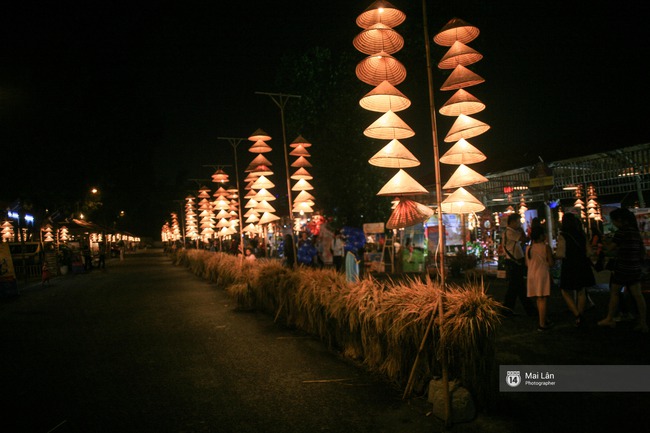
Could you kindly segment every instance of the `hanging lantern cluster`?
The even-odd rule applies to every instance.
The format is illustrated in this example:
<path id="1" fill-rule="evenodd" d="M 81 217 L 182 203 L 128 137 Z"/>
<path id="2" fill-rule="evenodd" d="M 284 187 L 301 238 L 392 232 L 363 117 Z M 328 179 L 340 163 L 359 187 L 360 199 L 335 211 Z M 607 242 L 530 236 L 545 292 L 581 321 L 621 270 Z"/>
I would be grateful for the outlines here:
<path id="1" fill-rule="evenodd" d="M 306 191 L 313 191 L 313 186 L 308 182 L 314 178 L 306 169 L 312 167 L 308 159 L 311 155 L 307 149 L 313 145 L 300 135 L 289 145 L 292 149 L 289 155 L 296 157 L 296 160 L 290 165 L 297 170 L 289 177 L 296 182 L 290 190 L 299 192 L 293 201 L 293 206 L 292 213 L 297 213 L 294 223 L 294 228 L 297 232 L 303 229 L 303 220 L 306 214 L 310 214 L 314 212 L 313 207 L 315 204 L 313 195 Z"/>
<path id="2" fill-rule="evenodd" d="M 171 241 L 176 241 L 181 239 L 181 233 L 180 226 L 177 213 L 172 211 L 171 215 L 171 219 L 172 221 L 170 229 L 171 229 Z"/>
<path id="3" fill-rule="evenodd" d="M 209 243 L 215 233 L 213 220 L 214 216 L 212 203 L 210 200 L 210 189 L 205 186 L 200 186 L 197 197 L 199 200 L 197 207 L 198 207 L 200 222 L 199 221 L 200 237 L 201 241 L 205 243 Z"/>
<path id="4" fill-rule="evenodd" d="M 415 133 L 396 113 L 408 109 L 412 102 L 395 87 L 406 79 L 406 68 L 393 55 L 404 47 L 404 39 L 394 28 L 404 22 L 406 15 L 387 1 L 375 1 L 362 13 L 356 18 L 356 24 L 363 29 L 353 40 L 354 48 L 369 56 L 357 64 L 356 75 L 361 81 L 374 87 L 371 91 L 364 95 L 359 102 L 360 106 L 367 110 L 384 114 L 364 130 L 364 135 L 370 138 L 390 141 L 368 161 L 373 166 L 399 170 L 376 195 L 382 196 L 395 197 L 393 211 L 386 225 L 389 229 L 407 227 L 426 220 L 433 214 L 433 209 L 409 199 L 409 196 L 428 194 L 427 190 L 408 174 L 404 169 L 420 165 L 419 160 L 399 141 L 413 137 Z"/>
<path id="5" fill-rule="evenodd" d="M 60 226 L 57 232 L 58 234 L 58 242 L 60 243 L 64 243 L 68 241 L 70 237 L 68 228 L 65 226 Z"/>
<path id="6" fill-rule="evenodd" d="M 186 229 L 186 237 L 194 241 L 198 238 L 198 228 L 196 214 L 196 205 L 195 201 L 196 199 L 193 195 L 189 195 L 184 199 L 186 200 L 185 209 L 185 215 L 186 221 L 185 225 Z"/>
<path id="7" fill-rule="evenodd" d="M 161 238 L 163 243 L 173 242 L 172 230 L 169 224 L 169 222 L 164 222 L 166 223 L 162 226 L 161 233 Z"/>
<path id="8" fill-rule="evenodd" d="M 525 223 L 526 217 L 525 219 L 525 215 L 528 210 L 528 208 L 526 204 L 526 200 L 524 194 L 522 193 L 520 197 L 520 201 L 519 208 L 518 212 L 520 216 L 520 220 L 522 224 Z"/>
<path id="9" fill-rule="evenodd" d="M 586 220 L 585 203 L 583 200 L 583 188 L 581 184 L 576 186 L 577 187 L 575 191 L 575 197 L 576 199 L 574 203 L 574 207 L 578 209 L 579 209 L 580 217 L 582 220 Z"/>
<path id="10" fill-rule="evenodd" d="M 8 220 L 5 220 L 2 224 L 1 234 L 2 236 L 2 242 L 12 242 L 14 239 L 14 231 L 12 222 Z"/>
<path id="11" fill-rule="evenodd" d="M 43 236 L 43 241 L 46 242 L 53 242 L 54 240 L 53 230 L 52 226 L 48 223 L 42 228 Z"/>
<path id="12" fill-rule="evenodd" d="M 600 205 L 597 201 L 597 197 L 596 190 L 593 184 L 590 184 L 587 189 L 587 217 L 591 220 L 600 221 L 602 220 L 601 213 Z"/>
<path id="13" fill-rule="evenodd" d="M 249 200 L 244 207 L 248 210 L 243 216 L 247 218 L 245 221 L 248 225 L 242 230 L 250 234 L 261 233 L 261 226 L 279 219 L 274 213 L 277 210 L 268 202 L 276 200 L 276 197 L 268 191 L 276 185 L 267 178 L 274 174 L 270 167 L 272 164 L 263 154 L 270 152 L 272 149 L 266 142 L 271 140 L 270 136 L 262 130 L 258 128 L 248 139 L 253 142 L 248 151 L 257 155 L 251 162 L 245 171 L 248 174 L 245 180 L 247 184 L 244 189 L 249 192 L 243 197 Z"/>
<path id="14" fill-rule="evenodd" d="M 482 59 L 482 55 L 466 45 L 479 35 L 479 29 L 455 17 L 447 23 L 433 39 L 437 45 L 450 47 L 438 64 L 439 69 L 454 69 L 441 87 L 441 91 L 456 91 L 439 110 L 440 114 L 456 118 L 451 128 L 443 140 L 447 143 L 455 143 L 440 159 L 441 163 L 459 166 L 442 189 L 456 189 L 441 204 L 443 213 L 470 213 L 483 211 L 486 207 L 463 187 L 465 187 L 489 181 L 486 178 L 467 166 L 486 160 L 485 155 L 466 140 L 485 133 L 490 127 L 486 124 L 470 116 L 484 110 L 485 104 L 464 89 L 485 81 L 466 67 Z"/>

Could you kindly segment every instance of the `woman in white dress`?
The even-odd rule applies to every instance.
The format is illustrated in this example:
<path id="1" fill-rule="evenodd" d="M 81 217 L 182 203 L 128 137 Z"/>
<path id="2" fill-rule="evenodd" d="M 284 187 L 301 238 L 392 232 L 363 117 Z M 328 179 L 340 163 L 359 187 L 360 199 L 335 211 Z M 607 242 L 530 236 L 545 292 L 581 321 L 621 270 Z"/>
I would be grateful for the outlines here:
<path id="1" fill-rule="evenodd" d="M 546 242 L 546 237 L 543 227 L 534 227 L 531 232 L 531 243 L 526 252 L 527 272 L 527 297 L 536 299 L 539 318 L 538 331 L 546 331 L 551 328 L 552 324 L 546 318 L 547 300 L 550 295 L 550 291 L 551 279 L 549 269 L 554 263 L 553 253 L 550 247 Z"/>

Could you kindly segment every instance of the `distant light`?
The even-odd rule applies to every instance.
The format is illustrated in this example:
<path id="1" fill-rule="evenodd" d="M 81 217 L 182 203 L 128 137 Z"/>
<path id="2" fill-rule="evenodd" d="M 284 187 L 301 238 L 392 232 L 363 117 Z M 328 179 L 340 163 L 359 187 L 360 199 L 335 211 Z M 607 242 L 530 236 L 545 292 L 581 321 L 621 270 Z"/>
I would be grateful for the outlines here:
<path id="1" fill-rule="evenodd" d="M 26 214 L 25 217 L 25 221 L 28 222 L 33 223 L 34 221 L 34 217 L 32 215 Z"/>
<path id="2" fill-rule="evenodd" d="M 98 189 L 96 188 L 92 188 L 91 191 L 92 194 L 94 194 L 98 193 Z"/>
<path id="3" fill-rule="evenodd" d="M 11 218 L 19 220 L 18 219 L 20 218 L 18 212 L 8 211 L 8 217 Z"/>

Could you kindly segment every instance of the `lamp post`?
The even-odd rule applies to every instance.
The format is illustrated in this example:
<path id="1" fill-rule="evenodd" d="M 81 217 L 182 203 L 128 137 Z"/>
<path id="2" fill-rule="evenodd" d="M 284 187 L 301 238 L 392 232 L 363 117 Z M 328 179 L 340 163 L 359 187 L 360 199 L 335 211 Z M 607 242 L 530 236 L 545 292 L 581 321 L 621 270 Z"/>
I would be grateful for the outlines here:
<path id="1" fill-rule="evenodd" d="M 255 92 L 257 94 L 266 95 L 270 97 L 280 110 L 281 116 L 282 131 L 283 139 L 283 146 L 285 163 L 287 191 L 288 204 L 289 208 L 288 209 L 290 220 L 292 220 L 292 212 L 293 206 L 290 180 L 288 150 L 287 146 L 285 120 L 284 109 L 289 99 L 294 98 L 300 99 L 302 97 L 298 95 L 283 94 L 281 93 Z M 294 262 L 294 266 L 297 265 L 297 258 L 296 243 L 292 235 L 292 239 Z M 293 235 L 293 225 L 291 231 Z"/>
<path id="2" fill-rule="evenodd" d="M 239 197 L 237 201 L 238 201 L 239 230 L 240 232 L 240 243 L 239 245 L 242 249 L 241 259 L 243 262 L 244 252 L 243 250 L 244 240 L 243 221 L 241 203 L 241 193 L 239 180 L 238 167 L 237 148 L 241 142 L 247 140 L 246 138 L 224 137 L 218 137 L 218 139 L 223 140 L 227 140 L 233 148 L 234 158 L 235 172 L 237 193 Z"/>

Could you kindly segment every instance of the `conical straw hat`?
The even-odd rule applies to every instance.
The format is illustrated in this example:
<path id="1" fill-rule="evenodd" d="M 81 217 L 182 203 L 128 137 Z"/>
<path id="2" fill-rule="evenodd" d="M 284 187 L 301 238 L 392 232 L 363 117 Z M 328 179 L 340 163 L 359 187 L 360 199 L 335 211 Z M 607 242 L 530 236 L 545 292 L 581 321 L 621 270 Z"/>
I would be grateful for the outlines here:
<path id="1" fill-rule="evenodd" d="M 441 107 L 439 111 L 442 115 L 449 116 L 458 116 L 461 114 L 470 115 L 481 111 L 485 109 L 485 104 L 470 93 L 463 89 L 458 89 L 450 99 Z"/>
<path id="2" fill-rule="evenodd" d="M 289 155 L 294 156 L 301 156 L 308 157 L 312 156 L 310 154 L 303 145 L 297 145 L 289 154 Z"/>
<path id="3" fill-rule="evenodd" d="M 419 160 L 404 146 L 398 141 L 398 140 L 394 139 L 378 152 L 368 161 L 371 165 L 388 168 L 405 168 L 414 167 L 420 165 Z"/>
<path id="4" fill-rule="evenodd" d="M 216 226 L 217 228 L 228 227 L 230 226 L 230 222 L 225 218 L 222 218 L 217 224 Z"/>
<path id="5" fill-rule="evenodd" d="M 400 199 L 396 205 L 389 219 L 386 224 L 386 228 L 390 229 L 394 229 L 408 227 L 426 221 L 435 211 L 424 205 L 408 199 Z"/>
<path id="6" fill-rule="evenodd" d="M 380 85 L 383 81 L 387 81 L 391 84 L 395 86 L 404 81 L 406 77 L 406 70 L 403 64 L 386 52 L 381 52 L 376 54 L 369 56 L 357 64 L 356 69 L 356 74 L 359 79 L 365 83 L 374 86 Z"/>
<path id="7" fill-rule="evenodd" d="M 212 176 L 212 182 L 219 183 L 224 183 L 228 182 L 229 176 L 229 175 L 225 173 L 226 172 L 221 169 L 217 169 L 213 175 Z"/>
<path id="8" fill-rule="evenodd" d="M 262 188 L 253 198 L 259 202 L 263 200 L 270 201 L 276 200 L 276 197 L 266 190 L 266 189 Z"/>
<path id="9" fill-rule="evenodd" d="M 452 189 L 464 186 L 475 185 L 473 184 L 483 183 L 488 181 L 488 179 L 465 165 L 461 164 L 456 170 L 445 185 L 444 184 L 443 189 Z"/>
<path id="10" fill-rule="evenodd" d="M 364 130 L 364 135 L 365 135 L 371 138 L 384 139 L 403 139 L 411 137 L 415 135 L 415 133 L 400 117 L 391 111 L 388 111 Z"/>
<path id="11" fill-rule="evenodd" d="M 214 192 L 213 197 L 224 196 L 225 199 L 225 197 L 228 193 L 228 191 L 224 188 L 221 186 Z"/>
<path id="12" fill-rule="evenodd" d="M 250 184 L 251 184 L 260 176 L 250 172 L 244 180 L 245 182 L 249 182 L 248 188 L 245 189 L 250 189 Z"/>
<path id="13" fill-rule="evenodd" d="M 273 165 L 272 164 L 264 155 L 260 154 L 258 154 L 251 162 L 248 167 L 254 167 L 260 165 L 264 165 L 269 167 Z"/>
<path id="14" fill-rule="evenodd" d="M 273 174 L 273 172 L 268 166 L 264 165 L 259 165 L 251 169 L 253 170 L 250 172 L 259 176 L 269 176 Z"/>
<path id="15" fill-rule="evenodd" d="M 259 140 L 266 141 L 272 140 L 271 139 L 271 137 L 263 130 L 258 128 L 254 133 L 249 136 L 248 140 L 255 142 Z"/>
<path id="16" fill-rule="evenodd" d="M 455 90 L 476 85 L 485 82 L 483 78 L 462 65 L 458 65 L 446 80 L 441 87 L 441 91 Z"/>
<path id="17" fill-rule="evenodd" d="M 381 0 L 377 0 L 370 5 L 366 10 L 357 17 L 356 24 L 360 27 L 365 29 L 377 23 L 382 23 L 390 27 L 395 27 L 401 24 L 406 18 L 405 14 L 386 1 Z"/>
<path id="18" fill-rule="evenodd" d="M 315 197 L 303 189 L 296 197 L 294 201 L 294 203 L 304 201 L 311 200 L 315 199 L 313 198 Z"/>
<path id="19" fill-rule="evenodd" d="M 296 172 L 292 174 L 290 178 L 296 180 L 304 179 L 307 180 L 311 180 L 314 178 L 313 177 L 306 169 L 301 167 Z"/>
<path id="20" fill-rule="evenodd" d="M 411 101 L 400 91 L 387 81 L 383 81 L 372 90 L 362 97 L 359 103 L 365 110 L 380 112 L 384 113 L 388 111 L 398 112 L 407 108 L 411 105 Z"/>
<path id="21" fill-rule="evenodd" d="M 441 204 L 442 213 L 465 213 L 480 212 L 486 208 L 482 203 L 463 188 L 461 187 L 445 199 Z"/>
<path id="22" fill-rule="evenodd" d="M 259 216 L 259 212 L 258 212 L 253 208 L 249 208 L 249 210 L 242 216 L 248 217 L 252 215 Z"/>
<path id="23" fill-rule="evenodd" d="M 457 40 L 450 48 L 440 61 L 438 64 L 438 68 L 443 69 L 454 69 L 457 65 L 467 66 L 479 61 L 484 57 L 479 52 Z"/>
<path id="24" fill-rule="evenodd" d="M 290 147 L 294 148 L 300 145 L 301 145 L 305 148 L 311 147 L 311 143 L 310 143 L 304 138 L 300 135 L 290 144 Z"/>
<path id="25" fill-rule="evenodd" d="M 379 196 L 402 196 L 409 195 L 428 194 L 428 191 L 401 168 L 396 175 L 387 182 L 377 194 Z"/>
<path id="26" fill-rule="evenodd" d="M 291 167 L 312 167 L 311 163 L 304 157 L 303 156 L 299 156 L 291 165 Z"/>
<path id="27" fill-rule="evenodd" d="M 304 179 L 300 179 L 291 189 L 293 191 L 300 191 L 313 190 L 313 186 L 308 182 Z"/>
<path id="28" fill-rule="evenodd" d="M 258 140 L 249 148 L 249 152 L 256 153 L 267 153 L 272 151 L 272 149 L 267 143 L 262 140 Z"/>
<path id="29" fill-rule="evenodd" d="M 433 39 L 436 44 L 443 46 L 452 46 L 454 42 L 459 41 L 466 44 L 477 38 L 480 32 L 477 27 L 473 26 L 461 19 L 457 18 L 453 18 L 435 35 Z"/>
<path id="30" fill-rule="evenodd" d="M 454 142 L 460 140 L 461 138 L 468 139 L 482 134 L 491 128 L 490 126 L 469 116 L 461 114 L 457 118 L 444 140 L 446 142 Z"/>
<path id="31" fill-rule="evenodd" d="M 313 208 L 308 204 L 305 202 L 302 202 L 298 203 L 293 207 L 292 212 L 296 212 L 311 213 L 313 212 Z"/>
<path id="32" fill-rule="evenodd" d="M 230 216 L 229 212 L 225 209 L 221 209 L 215 216 L 216 219 L 220 219 L 229 217 Z"/>
<path id="33" fill-rule="evenodd" d="M 471 164 L 481 162 L 487 159 L 485 155 L 479 150 L 464 139 L 460 139 L 440 158 L 440 162 L 446 164 L 460 165 L 461 164 Z"/>
<path id="34" fill-rule="evenodd" d="M 403 48 L 404 44 L 404 39 L 398 32 L 382 23 L 377 23 L 365 29 L 354 38 L 353 43 L 354 47 L 362 53 L 370 55 L 383 51 L 389 54 L 394 54 Z"/>
<path id="35" fill-rule="evenodd" d="M 248 232 L 253 233 L 258 231 L 257 227 L 252 222 L 246 226 L 242 231 L 244 232 Z"/>
<path id="36" fill-rule="evenodd" d="M 250 199 L 255 197 L 257 193 L 257 191 L 251 188 L 244 197 L 246 199 Z"/>
<path id="37" fill-rule="evenodd" d="M 273 188 L 275 185 L 269 179 L 264 176 L 260 176 L 259 178 L 252 183 L 251 188 L 257 190 L 264 188 L 266 189 Z"/>
<path id="38" fill-rule="evenodd" d="M 273 221 L 279 220 L 281 218 L 269 212 L 264 212 L 258 223 L 259 224 L 267 224 Z"/>
<path id="39" fill-rule="evenodd" d="M 256 205 L 254 209 L 259 212 L 273 212 L 277 211 L 265 200 L 262 200 Z"/>
<path id="40" fill-rule="evenodd" d="M 258 202 L 254 199 L 250 198 L 246 204 L 245 203 L 245 208 L 251 208 L 255 209 L 258 204 Z"/>

